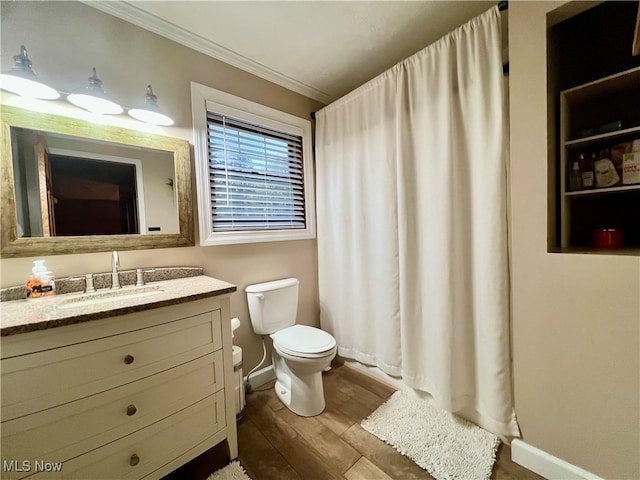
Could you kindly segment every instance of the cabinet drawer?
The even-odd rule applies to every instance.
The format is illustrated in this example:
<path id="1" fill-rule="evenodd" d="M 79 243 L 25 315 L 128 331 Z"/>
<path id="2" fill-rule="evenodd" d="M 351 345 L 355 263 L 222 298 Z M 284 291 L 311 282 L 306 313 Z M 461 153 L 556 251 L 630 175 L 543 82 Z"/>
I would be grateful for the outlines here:
<path id="1" fill-rule="evenodd" d="M 89 396 L 157 373 L 179 365 L 213 352 L 221 348 L 220 311 L 216 310 L 177 321 L 63 347 L 2 360 L 2 422 Z"/>
<path id="2" fill-rule="evenodd" d="M 2 423 L 2 459 L 18 460 L 43 459 L 54 462 L 65 461 L 132 433 L 189 406 L 222 389 L 224 385 L 221 350 L 196 360 L 118 388 L 44 411 Z"/>
<path id="3" fill-rule="evenodd" d="M 29 478 L 40 478 L 109 479 L 121 479 L 140 478 L 153 472 L 188 450 L 195 444 L 206 439 L 225 427 L 224 398 L 223 390 L 189 407 L 142 430 L 71 460 L 63 462 L 60 473 L 40 472 Z"/>

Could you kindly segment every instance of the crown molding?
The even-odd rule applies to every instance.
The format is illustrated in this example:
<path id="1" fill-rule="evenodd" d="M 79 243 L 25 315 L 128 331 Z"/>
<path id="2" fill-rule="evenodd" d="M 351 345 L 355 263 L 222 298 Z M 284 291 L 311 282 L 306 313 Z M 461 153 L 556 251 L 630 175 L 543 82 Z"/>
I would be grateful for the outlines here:
<path id="1" fill-rule="evenodd" d="M 144 11 L 129 3 L 122 1 L 81 0 L 82 3 L 114 16 L 216 59 L 300 94 L 328 105 L 334 100 L 330 95 L 278 72 L 209 40 L 188 31 L 156 16 Z"/>

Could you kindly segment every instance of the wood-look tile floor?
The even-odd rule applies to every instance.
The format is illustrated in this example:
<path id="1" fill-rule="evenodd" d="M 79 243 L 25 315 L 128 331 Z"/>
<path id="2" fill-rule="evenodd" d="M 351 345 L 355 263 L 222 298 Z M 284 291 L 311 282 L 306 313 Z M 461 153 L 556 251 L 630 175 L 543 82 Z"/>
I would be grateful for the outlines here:
<path id="1" fill-rule="evenodd" d="M 335 366 L 322 376 L 327 407 L 319 416 L 306 418 L 295 415 L 278 400 L 271 383 L 262 387 L 247 397 L 247 413 L 238 426 L 239 450 L 239 460 L 251 478 L 258 480 L 308 480 L 345 479 L 349 480 L 432 479 L 430 475 L 408 458 L 363 429 L 359 424 L 396 391 L 346 366 Z M 535 480 L 543 478 L 510 461 L 510 447 L 502 445 L 499 451 L 492 478 L 498 480 L 516 479 Z"/>
<path id="2" fill-rule="evenodd" d="M 431 476 L 407 457 L 362 429 L 359 423 L 390 397 L 395 390 L 348 367 L 337 365 L 323 375 L 326 404 L 325 412 L 315 417 L 299 417 L 286 408 L 276 397 L 272 382 L 258 388 L 247 397 L 246 417 L 238 423 L 239 461 L 253 480 L 322 480 L 336 479 L 359 480 L 418 479 L 433 480 Z M 496 480 L 536 480 L 544 478 L 510 461 L 510 448 L 503 444 L 499 449 L 492 477 Z M 172 478 L 207 479 L 188 464 Z M 211 473 L 217 468 L 216 461 L 207 461 L 199 457 L 195 462 L 201 464 L 197 471 Z"/>

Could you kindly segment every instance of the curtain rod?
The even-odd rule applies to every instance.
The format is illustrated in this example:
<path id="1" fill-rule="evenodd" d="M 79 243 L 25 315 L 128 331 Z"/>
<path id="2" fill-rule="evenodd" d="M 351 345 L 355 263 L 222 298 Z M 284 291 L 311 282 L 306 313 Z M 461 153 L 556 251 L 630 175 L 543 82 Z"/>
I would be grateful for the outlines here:
<path id="1" fill-rule="evenodd" d="M 499 11 L 503 11 L 508 10 L 508 0 L 500 0 L 498 4 L 498 9 Z M 507 75 L 509 74 L 509 64 L 508 62 L 503 65 L 503 72 L 506 76 Z M 310 115 L 311 119 L 315 120 L 316 116 L 316 112 L 311 112 Z"/>
<path id="2" fill-rule="evenodd" d="M 508 10 L 508 0 L 500 0 L 498 4 L 498 9 L 500 12 Z M 508 76 L 509 74 L 509 63 L 507 60 L 507 62 L 503 64 L 503 74 Z M 315 116 L 311 118 L 315 118 Z"/>

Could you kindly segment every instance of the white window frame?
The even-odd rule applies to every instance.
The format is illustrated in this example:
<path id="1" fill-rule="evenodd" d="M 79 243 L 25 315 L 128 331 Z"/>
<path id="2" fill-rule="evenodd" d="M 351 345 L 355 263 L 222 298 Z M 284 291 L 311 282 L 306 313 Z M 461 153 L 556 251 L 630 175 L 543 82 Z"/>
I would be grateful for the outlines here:
<path id="1" fill-rule="evenodd" d="M 204 246 L 249 243 L 313 239 L 316 235 L 312 137 L 310 121 L 191 81 L 191 92 L 195 161 L 196 185 L 198 204 L 198 218 L 200 245 Z M 303 165 L 305 205 L 305 217 L 306 229 L 263 230 L 255 230 L 220 232 L 213 232 L 211 218 L 212 214 L 207 131 L 207 111 L 211 111 L 251 123 L 303 137 Z"/>

